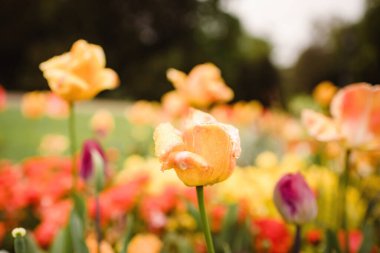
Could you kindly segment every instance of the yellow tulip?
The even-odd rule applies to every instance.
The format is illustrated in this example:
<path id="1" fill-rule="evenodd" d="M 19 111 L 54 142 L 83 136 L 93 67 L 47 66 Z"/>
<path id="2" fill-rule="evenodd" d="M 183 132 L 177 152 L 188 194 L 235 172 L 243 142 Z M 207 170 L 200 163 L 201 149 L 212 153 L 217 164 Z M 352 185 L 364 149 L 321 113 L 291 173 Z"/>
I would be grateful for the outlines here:
<path id="1" fill-rule="evenodd" d="M 167 77 L 172 83 L 178 92 L 190 105 L 198 107 L 206 107 L 215 102 L 225 102 L 231 100 L 234 95 L 233 91 L 226 85 L 221 75 L 220 69 L 211 63 L 206 63 L 195 66 L 188 75 L 181 71 L 172 68 L 167 71 Z"/>
<path id="2" fill-rule="evenodd" d="M 40 64 L 40 68 L 43 72 L 44 77 L 47 79 L 49 86 L 54 93 L 69 102 L 81 100 L 87 100 L 92 98 L 104 89 L 113 89 L 117 87 L 119 83 L 119 80 L 116 72 L 111 69 L 105 67 L 106 63 L 103 49 L 100 46 L 88 43 L 84 40 L 79 40 L 74 43 L 69 52 L 54 57 Z"/>
<path id="3" fill-rule="evenodd" d="M 194 186 L 211 185 L 222 181 L 228 178 L 232 172 L 236 164 L 236 160 L 240 154 L 240 140 L 238 130 L 230 125 L 220 123 L 209 114 L 197 110 L 191 109 L 183 133 L 176 129 L 169 123 L 162 123 L 156 128 L 154 133 L 155 151 L 161 162 L 163 170 L 174 168 L 178 177 L 188 186 Z"/>

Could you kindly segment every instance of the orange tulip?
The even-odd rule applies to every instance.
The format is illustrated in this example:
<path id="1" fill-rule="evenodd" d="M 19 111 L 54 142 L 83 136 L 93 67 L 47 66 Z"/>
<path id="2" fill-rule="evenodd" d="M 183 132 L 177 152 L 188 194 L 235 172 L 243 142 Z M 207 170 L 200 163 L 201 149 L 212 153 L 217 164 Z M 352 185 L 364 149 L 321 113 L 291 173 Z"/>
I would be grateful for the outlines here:
<path id="1" fill-rule="evenodd" d="M 100 46 L 88 43 L 84 40 L 78 40 L 73 45 L 70 52 L 54 57 L 40 64 L 40 68 L 43 72 L 44 77 L 46 78 L 52 91 L 59 96 L 67 101 L 87 100 L 92 98 L 97 95 L 100 91 L 107 89 L 113 89 L 117 87 L 119 82 L 116 72 L 104 66 L 106 65 L 104 51 Z"/>
<path id="2" fill-rule="evenodd" d="M 161 241 L 156 235 L 152 234 L 138 234 L 132 238 L 129 244 L 127 251 L 127 253 L 158 253 L 160 252 L 163 245 Z"/>
<path id="3" fill-rule="evenodd" d="M 167 72 L 167 77 L 173 84 L 179 94 L 187 100 L 189 104 L 198 107 L 206 107 L 215 102 L 225 102 L 231 100 L 234 96 L 233 92 L 225 83 L 221 76 L 221 71 L 213 63 L 206 63 L 195 66 L 188 75 L 181 71 L 174 69 L 169 69 Z"/>
<path id="4" fill-rule="evenodd" d="M 302 114 L 302 120 L 309 133 L 318 140 L 323 141 L 344 140 L 348 148 L 375 149 L 380 148 L 380 85 L 372 86 L 366 83 L 356 83 L 348 86 L 340 90 L 334 97 L 330 107 L 332 118 L 327 117 L 319 113 L 309 110 L 304 110 Z"/>
<path id="5" fill-rule="evenodd" d="M 238 130 L 230 125 L 219 123 L 209 114 L 196 110 L 192 109 L 186 122 L 185 128 L 183 132 L 178 131 L 169 123 L 162 123 L 156 128 L 154 133 L 155 149 L 156 154 L 162 163 L 162 170 L 174 168 L 178 176 L 186 185 L 191 186 L 211 185 L 215 183 L 220 182 L 228 178 L 232 172 L 236 164 L 236 160 L 240 154 L 240 140 Z"/>

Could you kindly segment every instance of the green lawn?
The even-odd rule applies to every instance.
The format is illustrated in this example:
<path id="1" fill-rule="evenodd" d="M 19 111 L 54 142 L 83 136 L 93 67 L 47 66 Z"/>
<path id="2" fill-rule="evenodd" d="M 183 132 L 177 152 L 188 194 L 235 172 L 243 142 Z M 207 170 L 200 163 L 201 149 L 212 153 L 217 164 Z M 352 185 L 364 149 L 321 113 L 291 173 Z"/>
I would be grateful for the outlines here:
<path id="1" fill-rule="evenodd" d="M 17 107 L 11 107 L 0 113 L 0 159 L 9 159 L 13 161 L 20 161 L 28 157 L 33 156 L 40 155 L 38 149 L 39 144 L 42 138 L 46 134 L 59 134 L 68 135 L 68 119 L 53 119 L 45 117 L 38 119 L 28 119 L 23 116 Z M 110 136 L 103 141 L 104 148 L 115 147 L 120 151 L 120 160 L 124 160 L 125 157 L 132 153 L 136 153 L 144 155 L 151 153 L 152 149 L 152 128 L 145 126 L 132 126 L 121 113 L 114 113 L 115 123 L 115 128 Z M 94 137 L 90 127 L 90 120 L 94 109 L 80 111 L 76 113 L 77 150 L 79 150 L 83 140 Z"/>

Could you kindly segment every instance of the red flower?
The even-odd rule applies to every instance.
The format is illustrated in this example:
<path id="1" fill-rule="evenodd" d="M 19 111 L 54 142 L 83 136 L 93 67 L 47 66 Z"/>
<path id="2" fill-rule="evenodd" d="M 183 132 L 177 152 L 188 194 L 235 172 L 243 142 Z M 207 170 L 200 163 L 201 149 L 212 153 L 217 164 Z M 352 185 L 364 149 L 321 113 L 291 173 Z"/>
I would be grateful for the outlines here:
<path id="1" fill-rule="evenodd" d="M 281 221 L 268 218 L 265 218 L 254 221 L 254 243 L 255 247 L 258 252 L 281 253 L 287 253 L 291 247 L 292 241 L 292 237 L 290 233 L 285 224 Z"/>
<path id="2" fill-rule="evenodd" d="M 359 249 L 363 240 L 363 235 L 361 231 L 357 230 L 353 230 L 349 231 L 349 253 L 354 253 L 358 252 Z M 345 250 L 345 236 L 343 231 L 339 231 L 338 236 L 339 242 L 341 247 L 344 252 Z"/>
<path id="3" fill-rule="evenodd" d="M 316 229 L 312 229 L 307 232 L 306 235 L 307 243 L 308 241 L 311 245 L 316 246 L 322 241 L 322 232 L 320 230 Z"/>

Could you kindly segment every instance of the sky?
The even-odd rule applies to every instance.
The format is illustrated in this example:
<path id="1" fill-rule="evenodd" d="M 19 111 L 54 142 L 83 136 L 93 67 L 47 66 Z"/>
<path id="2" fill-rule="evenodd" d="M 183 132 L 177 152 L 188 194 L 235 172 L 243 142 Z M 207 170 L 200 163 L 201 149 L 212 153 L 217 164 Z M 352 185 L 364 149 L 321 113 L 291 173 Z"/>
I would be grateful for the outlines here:
<path id="1" fill-rule="evenodd" d="M 292 65 L 297 59 L 300 53 L 316 38 L 320 34 L 316 28 L 325 26 L 332 20 L 339 20 L 345 22 L 352 23 L 358 21 L 362 17 L 365 6 L 365 0 L 224 0 L 222 5 L 225 10 L 239 18 L 245 30 L 250 34 L 267 39 L 273 44 L 272 59 L 276 64 L 282 67 L 287 67 Z"/>

